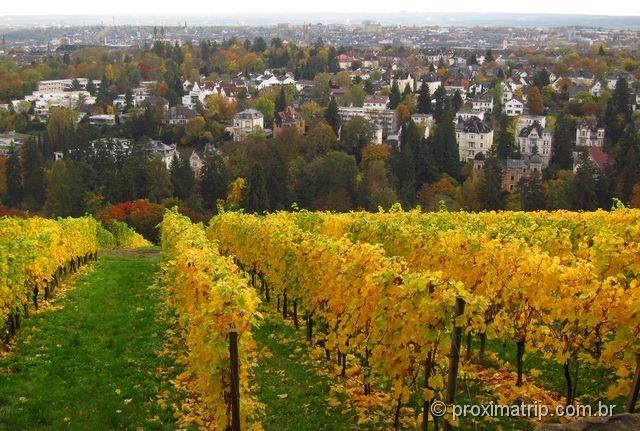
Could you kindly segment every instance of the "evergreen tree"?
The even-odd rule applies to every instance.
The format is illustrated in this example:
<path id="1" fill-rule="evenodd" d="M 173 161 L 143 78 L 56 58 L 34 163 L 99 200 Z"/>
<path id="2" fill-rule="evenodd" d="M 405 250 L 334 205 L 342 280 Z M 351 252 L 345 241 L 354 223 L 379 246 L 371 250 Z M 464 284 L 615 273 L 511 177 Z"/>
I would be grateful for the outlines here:
<path id="1" fill-rule="evenodd" d="M 398 105 L 401 101 L 402 99 L 398 85 L 396 80 L 395 79 L 391 88 L 391 92 L 389 98 L 389 109 L 395 110 Z"/>
<path id="2" fill-rule="evenodd" d="M 552 142 L 553 148 L 551 161 L 560 169 L 571 169 L 573 162 L 573 151 L 575 147 L 574 143 L 576 126 L 575 121 L 570 115 L 563 111 L 557 118 Z"/>
<path id="3" fill-rule="evenodd" d="M 287 160 L 283 148 L 279 147 L 278 142 L 271 141 L 268 145 L 264 165 L 264 171 L 269 200 L 269 209 L 273 211 L 287 209 L 291 203 L 288 185 L 289 180 Z"/>
<path id="4" fill-rule="evenodd" d="M 7 193 L 7 204 L 12 207 L 17 207 L 22 202 L 23 196 L 22 167 L 21 161 L 18 150 L 14 145 L 9 150 L 8 158 L 7 158 L 5 170 Z"/>
<path id="5" fill-rule="evenodd" d="M 402 100 L 404 100 L 409 96 L 412 94 L 412 90 L 410 85 L 406 85 L 403 92 L 402 96 Z"/>
<path id="6" fill-rule="evenodd" d="M 170 174 L 174 192 L 174 196 L 184 201 L 189 200 L 194 195 L 195 183 L 195 179 L 188 160 L 175 155 L 170 165 Z"/>
<path id="7" fill-rule="evenodd" d="M 457 113 L 460 109 L 464 103 L 460 93 L 457 89 L 452 99 L 451 106 L 452 109 L 454 113 Z"/>
<path id="8" fill-rule="evenodd" d="M 341 123 L 339 114 L 338 107 L 335 97 L 332 97 L 325 112 L 325 119 L 332 128 L 335 134 L 338 135 L 340 128 L 340 123 Z"/>
<path id="9" fill-rule="evenodd" d="M 490 48 L 486 50 L 485 57 L 485 62 L 492 62 L 495 60 L 493 56 L 492 50 Z"/>
<path id="10" fill-rule="evenodd" d="M 85 207 L 84 200 L 86 189 L 81 170 L 74 161 L 60 160 L 53 163 L 49 177 L 46 193 L 45 211 L 48 215 L 57 217 L 74 216 L 74 217 L 81 216 L 85 211 Z"/>
<path id="11" fill-rule="evenodd" d="M 588 157 L 583 156 L 583 161 L 578 168 L 571 188 L 572 206 L 572 210 L 582 210 L 591 211 L 598 208 L 597 182 L 597 178 L 599 174 L 599 170 Z"/>
<path id="12" fill-rule="evenodd" d="M 449 100 L 446 93 L 444 86 L 440 86 L 434 93 L 434 98 L 435 102 L 433 112 L 434 119 L 439 123 L 442 121 L 443 116 L 448 109 Z"/>
<path id="13" fill-rule="evenodd" d="M 614 152 L 615 162 L 615 169 L 617 173 L 617 191 L 623 201 L 628 202 L 631 197 L 632 191 L 635 184 L 640 182 L 640 135 L 632 122 L 627 127 L 619 140 Z"/>
<path id="14" fill-rule="evenodd" d="M 517 151 L 516 148 L 514 135 L 509 131 L 509 124 L 510 120 L 507 115 L 504 114 L 500 116 L 500 129 L 496 137 L 494 145 L 495 145 L 495 155 L 498 159 L 502 160 L 514 157 Z"/>
<path id="15" fill-rule="evenodd" d="M 478 190 L 478 201 L 482 209 L 487 210 L 503 210 L 506 202 L 505 193 L 502 188 L 502 170 L 499 161 L 494 157 L 488 157 L 485 161 L 483 175 Z"/>
<path id="16" fill-rule="evenodd" d="M 205 159 L 200 178 L 200 194 L 204 203 L 205 208 L 212 210 L 216 209 L 217 200 L 225 198 L 228 190 L 229 176 L 227 169 L 221 156 L 216 153 L 210 153 Z"/>
<path id="17" fill-rule="evenodd" d="M 23 193 L 23 197 L 25 202 L 28 207 L 37 209 L 41 208 L 45 201 L 45 191 L 44 158 L 39 146 L 35 141 L 31 140 L 24 144 L 22 149 Z"/>
<path id="18" fill-rule="evenodd" d="M 538 172 L 534 172 L 529 178 L 523 178 L 520 183 L 519 188 L 519 192 L 522 210 L 527 211 L 542 210 L 546 208 L 546 200 L 543 188 L 543 182 Z"/>
<path id="19" fill-rule="evenodd" d="M 399 193 L 399 197 L 404 205 L 410 207 L 414 205 L 416 200 L 416 193 L 418 185 L 418 169 L 419 157 L 420 133 L 418 128 L 414 121 L 410 120 L 402 127 L 400 138 L 400 146 L 398 158 L 398 162 L 396 168 L 397 186 Z"/>
<path id="20" fill-rule="evenodd" d="M 423 82 L 421 87 L 419 93 L 417 101 L 417 109 L 418 113 L 423 114 L 429 114 L 432 112 L 431 97 L 428 83 Z"/>
<path id="21" fill-rule="evenodd" d="M 286 96 L 284 88 L 285 87 L 281 85 L 279 93 L 276 99 L 275 107 L 275 111 L 276 113 L 284 111 L 287 105 L 286 100 Z"/>
<path id="22" fill-rule="evenodd" d="M 90 93 L 90 95 L 95 96 L 97 90 L 93 80 L 89 79 L 86 86 L 86 91 Z"/>
<path id="23" fill-rule="evenodd" d="M 452 113 L 446 112 L 442 121 L 436 126 L 434 135 L 432 148 L 435 163 L 441 173 L 446 173 L 456 179 L 459 175 L 459 170 L 460 166 L 459 157 L 459 149 L 456 137 L 455 126 Z"/>
<path id="24" fill-rule="evenodd" d="M 262 166 L 259 164 L 255 164 L 252 168 L 249 177 L 249 188 L 246 200 L 246 209 L 251 212 L 261 212 L 269 210 L 269 198 L 267 190 L 265 175 Z"/>

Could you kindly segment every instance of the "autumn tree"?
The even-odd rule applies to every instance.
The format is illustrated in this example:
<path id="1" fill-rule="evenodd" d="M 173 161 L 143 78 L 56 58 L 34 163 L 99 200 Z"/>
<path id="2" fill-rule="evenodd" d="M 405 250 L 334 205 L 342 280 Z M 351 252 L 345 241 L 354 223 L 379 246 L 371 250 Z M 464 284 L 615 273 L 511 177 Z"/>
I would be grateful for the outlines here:
<path id="1" fill-rule="evenodd" d="M 528 92 L 527 104 L 529 111 L 532 115 L 544 115 L 544 103 L 542 95 L 539 88 L 535 86 L 531 86 Z"/>

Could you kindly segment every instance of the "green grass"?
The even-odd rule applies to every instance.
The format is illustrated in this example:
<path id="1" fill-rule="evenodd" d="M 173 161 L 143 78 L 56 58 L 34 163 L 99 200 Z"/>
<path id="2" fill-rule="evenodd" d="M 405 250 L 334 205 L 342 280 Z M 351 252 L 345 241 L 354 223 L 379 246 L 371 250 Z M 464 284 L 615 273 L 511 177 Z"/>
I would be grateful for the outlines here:
<path id="1" fill-rule="evenodd" d="M 126 253 L 112 252 L 102 256 L 89 272 L 79 277 L 74 289 L 58 300 L 63 307 L 31 316 L 20 330 L 14 352 L 0 361 L 0 430 L 88 430 L 135 429 L 139 426 L 145 430 L 176 429 L 170 409 L 162 410 L 156 402 L 156 393 L 167 389 L 167 383 L 155 373 L 155 368 L 171 366 L 169 358 L 160 358 L 155 354 L 163 346 L 165 325 L 157 320 L 160 304 L 159 293 L 151 288 L 157 268 L 157 253 L 152 250 L 138 252 Z"/>
<path id="2" fill-rule="evenodd" d="M 306 431 L 325 430 L 336 431 L 357 429 L 350 415 L 343 415 L 342 410 L 347 409 L 347 405 L 332 407 L 328 405 L 330 393 L 330 385 L 327 377 L 318 374 L 312 365 L 304 363 L 308 346 L 303 340 L 301 332 L 286 324 L 267 317 L 264 323 L 253 331 L 259 349 L 265 349 L 271 353 L 271 357 L 262 357 L 255 371 L 254 382 L 259 387 L 258 400 L 266 405 L 266 413 L 263 423 L 265 431 Z M 287 394 L 285 398 L 280 398 L 283 394 Z"/>

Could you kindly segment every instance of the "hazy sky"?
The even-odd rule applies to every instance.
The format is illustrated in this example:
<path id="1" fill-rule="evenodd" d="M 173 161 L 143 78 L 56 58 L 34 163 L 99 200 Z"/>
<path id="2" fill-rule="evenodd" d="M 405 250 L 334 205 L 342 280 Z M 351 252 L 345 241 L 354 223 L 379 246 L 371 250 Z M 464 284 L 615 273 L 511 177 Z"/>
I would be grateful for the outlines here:
<path id="1" fill-rule="evenodd" d="M 103 14 L 108 15 L 171 14 L 178 15 L 267 13 L 271 15 L 294 13 L 317 13 L 322 12 L 337 13 L 341 12 L 350 13 L 366 12 L 371 13 L 412 12 L 477 12 L 595 14 L 626 16 L 640 16 L 640 2 L 633 0 L 612 0 L 606 1 L 584 0 L 539 0 L 535 1 L 473 0 L 440 1 L 434 0 L 400 0 L 396 1 L 382 0 L 357 1 L 347 0 L 302 0 L 284 1 L 252 0 L 192 0 L 184 2 L 178 2 L 171 0 L 112 0 L 102 1 L 80 0 L 2 0 L 0 7 L 0 15 L 28 15 Z M 286 10 L 277 10 L 286 6 Z"/>

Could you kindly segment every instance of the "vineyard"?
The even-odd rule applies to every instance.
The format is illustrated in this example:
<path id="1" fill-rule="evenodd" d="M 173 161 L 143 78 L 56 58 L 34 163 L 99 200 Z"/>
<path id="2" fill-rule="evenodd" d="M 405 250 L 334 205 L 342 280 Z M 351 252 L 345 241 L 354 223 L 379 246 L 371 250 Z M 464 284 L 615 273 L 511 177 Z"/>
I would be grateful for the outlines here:
<path id="1" fill-rule="evenodd" d="M 393 210 L 378 213 L 280 212 L 263 215 L 223 212 L 204 225 L 168 209 L 159 227 L 160 251 L 123 222 L 104 225 L 89 217 L 52 220 L 40 218 L 0 218 L 0 309 L 5 346 L 18 334 L 17 351 L 0 360 L 0 429 L 57 429 L 74 422 L 77 428 L 256 430 L 273 429 L 532 430 L 543 421 L 563 422 L 569 419 L 530 415 L 512 417 L 459 415 L 460 405 L 532 405 L 585 411 L 585 407 L 612 406 L 605 415 L 636 411 L 640 380 L 640 211 L 622 208 L 611 212 L 455 213 Z M 78 277 L 78 287 L 58 314 L 37 312 L 84 265 L 98 260 Z M 80 386 L 71 392 L 60 379 L 66 372 L 49 373 L 49 366 L 73 370 Z M 94 371 L 106 366 L 113 370 L 106 374 Z M 72 408 L 76 398 L 84 407 Z"/>
<path id="2" fill-rule="evenodd" d="M 349 389 L 349 403 L 356 406 L 362 427 L 428 429 L 461 425 L 451 415 L 458 380 L 472 378 L 482 384 L 487 375 L 485 368 L 500 354 L 496 346 L 516 352 L 508 383 L 514 389 L 487 394 L 503 403 L 560 403 L 569 407 L 599 400 L 617 400 L 624 410 L 633 411 L 637 400 L 640 345 L 640 290 L 637 283 L 640 260 L 640 211 L 622 209 L 611 212 L 577 213 L 432 213 L 392 211 L 385 213 L 276 213 L 263 216 L 227 213 L 215 217 L 206 229 L 170 212 L 162 224 L 162 245 L 166 258 L 164 276 L 182 320 L 188 347 L 190 368 L 212 414 L 214 429 L 233 428 L 234 413 L 239 409 L 243 429 L 260 429 L 260 407 L 248 382 L 260 361 L 255 359 L 252 332 L 261 319 L 261 310 L 273 307 L 296 329 L 304 326 L 309 348 L 320 352 L 326 362 L 336 364 L 336 374 L 358 382 L 359 387 Z M 565 383 L 561 394 L 536 386 L 540 371 L 525 368 L 527 355 L 534 356 Z M 233 327 L 239 338 L 239 382 L 229 360 L 227 331 Z M 450 406 L 444 419 L 432 414 L 432 404 L 443 400 Z M 602 388 L 601 393 L 584 393 L 594 387 Z"/>

